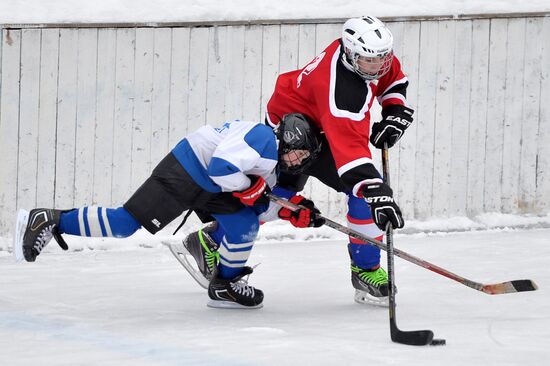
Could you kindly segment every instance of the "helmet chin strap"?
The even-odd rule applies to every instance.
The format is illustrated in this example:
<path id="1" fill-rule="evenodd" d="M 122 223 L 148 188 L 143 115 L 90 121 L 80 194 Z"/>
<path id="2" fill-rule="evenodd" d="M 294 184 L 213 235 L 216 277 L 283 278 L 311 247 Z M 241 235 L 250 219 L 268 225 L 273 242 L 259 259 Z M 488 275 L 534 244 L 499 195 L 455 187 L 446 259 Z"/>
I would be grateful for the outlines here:
<path id="1" fill-rule="evenodd" d="M 343 64 L 349 71 L 356 72 L 356 71 L 353 65 L 352 65 L 348 59 L 348 57 L 344 51 L 342 54 L 341 61 Z"/>

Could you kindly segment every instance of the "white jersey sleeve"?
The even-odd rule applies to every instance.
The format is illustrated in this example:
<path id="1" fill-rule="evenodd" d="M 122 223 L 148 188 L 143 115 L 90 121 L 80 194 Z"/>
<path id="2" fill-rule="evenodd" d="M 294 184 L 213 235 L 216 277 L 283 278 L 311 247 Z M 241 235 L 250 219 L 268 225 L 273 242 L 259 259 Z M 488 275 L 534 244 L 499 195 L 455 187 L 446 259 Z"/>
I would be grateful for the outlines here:
<path id="1" fill-rule="evenodd" d="M 227 133 L 214 151 L 208 166 L 208 176 L 226 192 L 245 190 L 251 183 L 248 175 L 262 176 L 271 187 L 276 183 L 275 169 L 277 162 L 277 149 L 275 137 L 271 128 L 259 123 L 241 122 L 234 122 L 229 124 Z"/>
<path id="2" fill-rule="evenodd" d="M 214 128 L 210 126 L 203 126 L 183 139 L 172 151 L 178 160 L 195 181 L 206 190 L 212 192 L 225 192 L 240 191 L 249 187 L 250 183 L 249 175 L 262 176 L 271 187 L 276 184 L 277 144 L 275 136 L 271 128 L 258 122 L 234 121 L 226 123 L 220 128 Z"/>

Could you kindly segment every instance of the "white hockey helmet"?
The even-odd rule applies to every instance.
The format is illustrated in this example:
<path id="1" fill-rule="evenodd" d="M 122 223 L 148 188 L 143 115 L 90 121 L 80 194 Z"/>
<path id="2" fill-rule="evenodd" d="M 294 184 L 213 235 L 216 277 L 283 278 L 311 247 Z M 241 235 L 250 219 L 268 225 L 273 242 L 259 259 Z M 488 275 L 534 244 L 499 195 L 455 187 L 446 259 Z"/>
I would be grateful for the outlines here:
<path id="1" fill-rule="evenodd" d="M 342 58 L 343 63 L 349 70 L 353 71 L 366 80 L 374 80 L 379 78 L 388 72 L 391 67 L 393 56 L 393 36 L 389 29 L 377 18 L 373 16 L 364 16 L 359 18 L 351 18 L 344 23 L 342 34 L 342 39 L 344 50 L 344 54 Z"/>

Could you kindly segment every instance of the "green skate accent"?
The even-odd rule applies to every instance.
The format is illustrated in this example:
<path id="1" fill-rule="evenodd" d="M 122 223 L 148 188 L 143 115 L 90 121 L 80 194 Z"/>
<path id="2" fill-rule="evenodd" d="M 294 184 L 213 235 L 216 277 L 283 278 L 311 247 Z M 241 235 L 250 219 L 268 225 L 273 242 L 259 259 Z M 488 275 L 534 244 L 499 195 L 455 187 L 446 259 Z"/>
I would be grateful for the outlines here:
<path id="1" fill-rule="evenodd" d="M 201 228 L 198 232 L 201 245 L 205 251 L 205 260 L 209 269 L 212 273 L 216 269 L 220 259 L 219 258 L 219 252 L 217 251 L 211 251 L 206 243 L 204 238 L 202 229 Z"/>
<path id="2" fill-rule="evenodd" d="M 377 287 L 388 283 L 388 277 L 386 271 L 381 267 L 374 271 L 369 272 L 362 269 L 356 266 L 351 265 L 351 271 L 357 273 L 358 277 L 364 282 L 368 283 Z"/>

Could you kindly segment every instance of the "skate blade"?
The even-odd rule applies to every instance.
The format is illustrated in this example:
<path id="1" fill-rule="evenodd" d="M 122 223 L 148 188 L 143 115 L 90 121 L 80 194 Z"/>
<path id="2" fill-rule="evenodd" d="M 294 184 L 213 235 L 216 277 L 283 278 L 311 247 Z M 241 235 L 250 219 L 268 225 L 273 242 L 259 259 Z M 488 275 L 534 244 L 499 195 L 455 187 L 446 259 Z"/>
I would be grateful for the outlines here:
<path id="1" fill-rule="evenodd" d="M 206 306 L 213 308 L 228 309 L 258 309 L 263 307 L 263 303 L 253 306 L 246 306 L 239 304 L 235 302 L 229 301 L 214 300 L 210 299 Z"/>
<path id="2" fill-rule="evenodd" d="M 186 249 L 182 244 L 173 244 L 166 242 L 161 242 L 169 248 L 171 252 L 174 256 L 192 277 L 199 285 L 205 289 L 208 289 L 209 284 L 209 280 L 204 277 L 197 267 L 191 264 L 195 262 L 193 257 Z"/>
<path id="3" fill-rule="evenodd" d="M 355 302 L 359 303 L 360 304 L 365 304 L 383 307 L 388 307 L 389 305 L 389 301 L 387 296 L 385 297 L 376 297 L 364 291 L 358 290 L 356 289 L 355 295 L 354 298 Z"/>
<path id="4" fill-rule="evenodd" d="M 14 256 L 17 262 L 20 262 L 24 260 L 23 247 L 23 239 L 25 231 L 27 226 L 29 215 L 29 211 L 24 210 L 23 208 L 18 211 L 17 217 L 15 231 L 13 247 Z"/>

